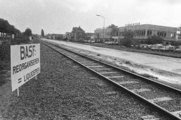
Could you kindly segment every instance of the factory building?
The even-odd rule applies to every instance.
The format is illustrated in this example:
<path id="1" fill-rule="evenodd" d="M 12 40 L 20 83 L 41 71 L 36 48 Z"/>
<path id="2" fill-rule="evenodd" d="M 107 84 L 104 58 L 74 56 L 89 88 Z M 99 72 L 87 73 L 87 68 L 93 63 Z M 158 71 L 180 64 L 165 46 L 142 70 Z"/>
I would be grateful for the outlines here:
<path id="1" fill-rule="evenodd" d="M 162 37 L 164 40 L 169 41 L 175 41 L 179 39 L 176 39 L 177 31 L 178 29 L 175 27 L 162 26 L 158 25 L 144 24 L 129 24 L 118 28 L 117 34 L 111 34 L 111 28 L 105 28 L 103 32 L 103 29 L 97 29 L 94 31 L 97 38 L 98 39 L 102 39 L 104 36 L 104 39 L 109 39 L 115 41 L 117 41 L 123 39 L 123 33 L 125 30 L 129 30 L 134 31 L 134 39 L 140 41 L 145 40 L 149 37 L 154 35 Z"/>
<path id="2" fill-rule="evenodd" d="M 111 28 L 107 28 L 103 29 L 99 28 L 94 31 L 96 41 L 100 41 L 104 39 L 106 40 L 111 39 L 112 35 L 111 34 L 112 29 Z"/>
<path id="3" fill-rule="evenodd" d="M 119 37 L 122 38 L 123 38 L 122 34 L 126 28 L 126 30 L 130 30 L 134 31 L 135 35 L 134 34 L 134 39 L 144 40 L 151 36 L 155 35 L 158 36 L 162 37 L 164 40 L 173 41 L 177 40 L 176 39 L 177 28 L 175 27 L 159 26 L 159 25 L 143 24 L 141 25 L 138 24 L 134 25 L 128 25 L 124 27 L 120 27 L 119 30 Z"/>

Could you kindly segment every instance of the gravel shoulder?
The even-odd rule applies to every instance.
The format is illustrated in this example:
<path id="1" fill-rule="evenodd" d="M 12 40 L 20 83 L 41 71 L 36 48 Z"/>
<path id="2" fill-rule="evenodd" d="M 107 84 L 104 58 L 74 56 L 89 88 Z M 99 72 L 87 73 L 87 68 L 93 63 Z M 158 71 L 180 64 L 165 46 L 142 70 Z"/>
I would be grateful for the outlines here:
<path id="1" fill-rule="evenodd" d="M 33 79 L 29 81 L 20 88 L 20 95 L 21 96 L 17 97 L 16 92 L 11 93 L 10 81 L 0 87 L 1 92 L 0 97 L 1 104 L 0 105 L 0 119 L 3 120 L 68 120 L 107 120 L 140 120 L 140 117 L 149 114 L 159 116 L 157 112 L 156 113 L 154 109 L 147 107 L 139 101 L 123 91 L 110 85 L 111 84 L 99 78 L 85 69 L 79 66 L 73 62 L 55 52 L 43 45 L 41 45 L 41 72 L 37 80 Z M 167 118 L 162 117 L 161 120 L 167 120 Z"/>

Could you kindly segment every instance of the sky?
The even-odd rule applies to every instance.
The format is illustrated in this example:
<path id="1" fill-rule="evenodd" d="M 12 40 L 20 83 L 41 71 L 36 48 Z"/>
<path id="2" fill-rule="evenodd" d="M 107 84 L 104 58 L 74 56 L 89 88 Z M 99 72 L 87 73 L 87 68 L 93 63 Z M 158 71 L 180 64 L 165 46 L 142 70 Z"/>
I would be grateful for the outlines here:
<path id="1" fill-rule="evenodd" d="M 73 27 L 79 27 L 79 26 L 87 32 L 93 32 L 97 28 L 102 28 L 104 23 L 102 17 L 96 16 L 96 14 L 103 16 L 105 19 L 105 25 L 106 27 L 112 24 L 114 24 L 119 27 L 124 26 L 127 24 L 135 23 L 146 24 L 150 24 L 161 25 L 166 26 L 177 27 L 181 26 L 181 13 L 180 15 L 181 7 L 181 0 L 0 0 L 0 17 L 9 21 L 9 23 L 13 25 L 22 32 L 24 32 L 26 28 L 30 28 L 34 34 L 41 34 L 41 29 L 43 29 L 46 35 L 49 33 L 64 34 L 67 32 L 71 32 Z"/>

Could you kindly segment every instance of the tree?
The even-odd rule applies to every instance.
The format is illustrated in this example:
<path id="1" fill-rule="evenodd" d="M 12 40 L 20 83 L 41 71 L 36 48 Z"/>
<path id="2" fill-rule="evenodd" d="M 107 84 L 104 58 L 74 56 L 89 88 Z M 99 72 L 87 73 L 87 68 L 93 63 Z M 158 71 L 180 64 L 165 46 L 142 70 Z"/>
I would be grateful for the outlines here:
<path id="1" fill-rule="evenodd" d="M 108 28 L 111 28 L 111 36 L 118 36 L 118 30 L 119 30 L 118 26 L 117 26 L 113 24 L 112 23 L 109 27 L 108 25 Z"/>
<path id="2" fill-rule="evenodd" d="M 131 46 L 133 42 L 133 40 L 134 32 L 130 30 L 124 30 L 123 35 L 124 37 L 121 43 L 122 43 L 122 45 L 127 47 L 131 47 Z"/>
<path id="3" fill-rule="evenodd" d="M 100 35 L 101 34 L 97 33 L 94 35 L 96 36 L 96 40 L 99 41 L 100 39 Z"/>
<path id="4" fill-rule="evenodd" d="M 149 37 L 148 38 L 145 42 L 147 44 L 161 44 L 163 42 L 163 38 L 159 36 L 154 35 Z"/>
<path id="5" fill-rule="evenodd" d="M 15 34 L 13 35 L 18 36 L 22 33 L 12 25 L 11 24 L 10 25 L 8 21 L 1 18 L 0 19 L 0 31 L 2 35 L 3 36 L 0 36 L 1 37 L 7 37 L 3 34 L 5 33 L 10 34 Z"/>
<path id="6" fill-rule="evenodd" d="M 41 32 L 41 36 L 44 37 L 44 30 L 42 28 Z"/>
<path id="7" fill-rule="evenodd" d="M 31 36 L 32 34 L 32 32 L 30 28 L 27 28 L 23 34 L 25 36 Z"/>

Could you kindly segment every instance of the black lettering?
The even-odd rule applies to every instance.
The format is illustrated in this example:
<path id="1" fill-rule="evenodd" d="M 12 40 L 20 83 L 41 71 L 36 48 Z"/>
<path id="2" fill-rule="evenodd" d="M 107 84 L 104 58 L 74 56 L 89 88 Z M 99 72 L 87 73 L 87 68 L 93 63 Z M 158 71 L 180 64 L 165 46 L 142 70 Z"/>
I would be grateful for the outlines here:
<path id="1" fill-rule="evenodd" d="M 20 70 L 24 70 L 25 68 L 25 63 L 22 63 L 21 65 L 22 69 Z"/>
<path id="2" fill-rule="evenodd" d="M 24 78 L 24 82 L 28 81 L 27 80 L 27 76 L 26 78 L 27 75 L 25 75 Z"/>
<path id="3" fill-rule="evenodd" d="M 37 58 L 32 60 L 31 60 L 27 62 L 25 62 L 21 64 L 14 66 L 13 67 L 13 74 L 15 74 L 28 68 L 39 63 L 40 62 L 39 58 Z"/>
<path id="4" fill-rule="evenodd" d="M 16 71 L 18 74 L 19 70 L 19 65 L 16 65 Z"/>
<path id="5" fill-rule="evenodd" d="M 26 46 L 26 55 L 24 56 L 28 57 L 28 46 Z"/>
<path id="6" fill-rule="evenodd" d="M 23 70 L 22 69 L 22 65 L 20 63 L 19 67 L 19 71 Z"/>
<path id="7" fill-rule="evenodd" d="M 13 74 L 17 73 L 16 72 L 16 66 L 14 66 L 13 69 Z"/>
<path id="8" fill-rule="evenodd" d="M 30 54 L 29 57 L 33 56 L 32 46 L 29 46 L 29 50 Z"/>
<path id="9" fill-rule="evenodd" d="M 21 83 L 22 81 L 20 77 L 18 80 L 18 83 Z"/>
<path id="10" fill-rule="evenodd" d="M 33 56 L 37 54 L 34 53 L 36 52 L 35 49 L 35 45 L 33 45 Z"/>
<path id="11" fill-rule="evenodd" d="M 20 59 L 23 60 L 25 56 L 25 52 L 24 54 L 25 51 L 24 46 L 20 46 Z"/>

